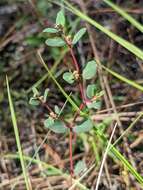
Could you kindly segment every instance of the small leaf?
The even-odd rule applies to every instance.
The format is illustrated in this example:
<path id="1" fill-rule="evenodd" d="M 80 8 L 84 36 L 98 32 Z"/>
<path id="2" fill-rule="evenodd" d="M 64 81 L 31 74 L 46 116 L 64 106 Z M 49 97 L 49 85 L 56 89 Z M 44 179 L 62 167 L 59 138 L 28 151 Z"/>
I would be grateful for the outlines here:
<path id="1" fill-rule="evenodd" d="M 46 44 L 49 46 L 54 47 L 61 47 L 65 45 L 66 44 L 64 40 L 62 38 L 58 37 L 54 38 L 50 38 L 46 40 Z"/>
<path id="2" fill-rule="evenodd" d="M 55 113 L 59 115 L 60 113 L 60 109 L 56 104 L 54 108 Z"/>
<path id="3" fill-rule="evenodd" d="M 56 21 L 56 25 L 60 25 L 64 26 L 65 24 L 65 16 L 63 11 L 62 10 L 57 13 Z"/>
<path id="4" fill-rule="evenodd" d="M 42 31 L 44 32 L 49 33 L 58 33 L 58 30 L 54 28 L 46 28 Z"/>
<path id="5" fill-rule="evenodd" d="M 104 91 L 100 91 L 100 92 L 96 94 L 96 97 L 100 98 L 100 97 L 104 95 Z"/>
<path id="6" fill-rule="evenodd" d="M 51 117 L 50 117 L 44 121 L 44 126 L 47 128 L 51 128 L 52 127 L 54 123 L 54 119 Z"/>
<path id="7" fill-rule="evenodd" d="M 86 67 L 84 69 L 82 74 L 83 78 L 87 80 L 93 78 L 95 76 L 96 72 L 96 63 L 93 59 L 93 61 L 89 61 L 86 65 Z"/>
<path id="8" fill-rule="evenodd" d="M 75 133 L 80 133 L 87 132 L 92 129 L 93 125 L 90 119 L 89 119 L 85 121 L 81 124 L 74 127 L 73 130 Z"/>
<path id="9" fill-rule="evenodd" d="M 92 102 L 87 104 L 87 106 L 89 109 L 93 109 L 92 108 L 97 110 L 101 108 L 101 102 L 99 101 L 94 101 Z"/>
<path id="10" fill-rule="evenodd" d="M 35 97 L 40 95 L 39 90 L 38 92 L 37 88 L 33 87 L 32 89 L 34 96 Z"/>
<path id="11" fill-rule="evenodd" d="M 75 35 L 73 39 L 72 44 L 75 45 L 81 38 L 85 33 L 86 32 L 86 28 L 83 28 L 79 30 Z"/>
<path id="12" fill-rule="evenodd" d="M 78 176 L 82 173 L 87 169 L 86 163 L 84 161 L 80 160 L 80 162 L 79 160 L 75 166 L 74 173 L 76 176 Z"/>
<path id="13" fill-rule="evenodd" d="M 87 86 L 86 93 L 88 98 L 92 98 L 95 94 L 96 89 L 97 89 L 95 84 L 91 84 Z"/>
<path id="14" fill-rule="evenodd" d="M 70 84 L 74 83 L 74 77 L 72 73 L 70 72 L 65 72 L 63 75 L 63 79 Z"/>
<path id="15" fill-rule="evenodd" d="M 67 128 L 65 126 L 63 122 L 57 121 L 54 122 L 53 118 L 49 117 L 49 118 L 45 120 L 44 124 L 46 128 L 48 128 L 52 131 L 56 133 L 63 133 L 67 132 Z"/>
<path id="16" fill-rule="evenodd" d="M 30 104 L 34 106 L 38 106 L 40 103 L 40 102 L 37 98 L 31 97 L 29 101 L 29 105 Z"/>
<path id="17" fill-rule="evenodd" d="M 96 63 L 93 59 L 92 61 L 89 61 L 86 65 L 84 69 L 82 74 L 83 78 L 88 80 L 89 79 L 93 78 L 95 76 L 96 72 Z"/>
<path id="18" fill-rule="evenodd" d="M 42 101 L 46 102 L 47 101 L 47 97 L 49 93 L 49 89 L 48 88 L 46 89 L 45 90 L 43 98 L 44 100 Z"/>

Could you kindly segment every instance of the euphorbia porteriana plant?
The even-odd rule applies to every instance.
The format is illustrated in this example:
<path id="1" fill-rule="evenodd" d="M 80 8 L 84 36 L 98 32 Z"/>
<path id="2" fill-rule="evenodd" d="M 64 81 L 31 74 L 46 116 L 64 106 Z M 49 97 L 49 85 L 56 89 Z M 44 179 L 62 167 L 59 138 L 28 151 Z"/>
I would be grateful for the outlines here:
<path id="1" fill-rule="evenodd" d="M 94 109 L 96 110 L 100 108 L 101 104 L 99 100 L 103 93 L 101 92 L 97 92 L 97 86 L 94 84 L 89 84 L 85 91 L 83 84 L 83 80 L 88 80 L 88 82 L 95 77 L 97 68 L 96 62 L 93 60 L 88 61 L 85 65 L 85 67 L 81 70 L 73 49 L 74 47 L 83 36 L 86 32 L 86 28 L 80 29 L 73 37 L 69 36 L 65 29 L 65 25 L 66 21 L 63 11 L 61 10 L 57 15 L 56 19 L 56 23 L 54 27 L 44 29 L 43 32 L 49 34 L 49 38 L 45 41 L 47 45 L 53 47 L 62 47 L 66 46 L 69 48 L 69 52 L 71 56 L 71 63 L 73 66 L 73 71 L 67 68 L 69 70 L 63 74 L 63 78 L 69 85 L 73 84 L 78 85 L 81 99 L 81 103 L 79 106 L 80 111 L 84 108 L 89 110 Z M 69 141 L 70 161 L 70 165 L 71 175 L 73 175 L 74 169 L 73 170 L 72 149 L 72 142 L 73 134 L 77 134 L 87 132 L 92 129 L 93 125 L 91 120 L 83 118 L 83 121 L 79 124 L 77 124 L 76 119 L 79 114 L 79 110 L 74 114 L 72 122 L 68 122 L 62 115 L 61 109 L 57 106 L 54 107 L 54 109 L 51 109 L 47 101 L 47 97 L 50 89 L 46 89 L 43 96 L 38 92 L 36 88 L 33 88 L 33 96 L 30 100 L 30 104 L 32 104 L 36 106 L 40 104 L 46 107 L 48 111 L 48 115 L 44 122 L 44 126 L 52 131 L 56 133 L 65 133 L 69 132 Z M 80 167 L 76 167 L 76 172 L 77 174 L 77 168 L 79 168 L 80 171 L 82 166 Z"/>

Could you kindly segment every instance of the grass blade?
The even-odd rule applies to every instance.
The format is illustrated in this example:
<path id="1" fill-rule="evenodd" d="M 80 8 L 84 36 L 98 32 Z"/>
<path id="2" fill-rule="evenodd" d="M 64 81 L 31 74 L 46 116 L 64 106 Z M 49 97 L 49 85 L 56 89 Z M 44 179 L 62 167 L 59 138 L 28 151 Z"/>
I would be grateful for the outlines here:
<path id="1" fill-rule="evenodd" d="M 126 78 L 112 70 L 102 65 L 101 66 L 102 68 L 111 74 L 115 77 L 124 82 L 130 85 L 143 92 L 143 86 L 142 86 L 131 80 Z"/>
<path id="2" fill-rule="evenodd" d="M 81 111 L 80 110 L 79 108 L 75 103 L 70 97 L 64 90 L 55 78 L 45 63 L 41 56 L 40 52 L 38 52 L 38 54 L 40 61 L 47 71 L 49 75 L 54 82 L 62 93 L 70 103 L 76 111 L 79 111 L 81 115 L 87 115 Z"/>
<path id="3" fill-rule="evenodd" d="M 28 156 L 23 156 L 23 159 L 26 161 L 28 161 L 35 164 L 42 165 L 42 166 L 45 170 L 48 169 L 49 169 L 57 173 L 57 175 L 61 175 L 62 176 L 68 180 L 69 180 L 70 177 L 67 173 L 63 172 L 59 169 L 58 169 L 55 167 L 49 164 L 48 164 L 45 162 L 35 159 L 32 158 Z M 11 159 L 20 159 L 20 155 L 18 154 L 9 154 L 1 156 L 4 158 Z M 79 180 L 73 179 L 72 179 L 74 183 L 75 181 L 76 185 L 77 186 L 82 190 L 89 190 L 88 188 L 79 182 Z"/>
<path id="4" fill-rule="evenodd" d="M 117 123 L 115 124 L 113 129 L 109 140 L 104 154 L 103 157 L 100 168 L 97 180 L 96 185 L 96 186 L 95 190 L 98 190 L 99 186 L 102 173 L 105 161 L 110 147 L 110 145 L 114 135 L 116 127 L 117 127 Z"/>
<path id="5" fill-rule="evenodd" d="M 128 161 L 116 148 L 111 145 L 110 148 L 111 152 L 122 162 L 131 173 L 138 181 L 142 186 L 143 184 L 143 178 L 141 176 Z M 55 84 L 56 84 L 63 94 L 67 99 L 71 105 L 76 109 L 74 110 L 79 110 L 79 109 L 72 99 L 68 96 L 64 90 L 57 81 L 48 68 L 41 56 L 40 52 L 38 52 L 38 53 L 40 60 L 40 61 L 43 65 L 49 74 L 50 78 L 51 77 Z M 95 132 L 97 136 L 103 140 L 107 145 L 108 141 L 105 136 L 105 135 L 101 133 L 98 129 L 95 128 Z M 88 117 L 90 119 L 91 119 L 89 115 L 85 113 L 80 111 L 81 115 Z"/>
<path id="6" fill-rule="evenodd" d="M 21 165 L 24 178 L 26 186 L 26 188 L 27 190 L 31 190 L 33 188 L 30 188 L 30 183 L 28 177 L 28 176 L 25 165 L 22 151 L 20 140 L 18 128 L 17 123 L 16 117 L 13 104 L 11 95 L 9 85 L 8 78 L 6 75 L 6 80 L 7 90 L 9 103 L 11 115 L 13 125 L 14 129 L 15 137 L 17 145 L 19 155 L 20 159 L 20 161 Z"/>
<path id="7" fill-rule="evenodd" d="M 142 177 L 134 168 L 122 154 L 111 144 L 110 143 L 109 151 L 110 149 L 111 153 L 115 155 L 116 157 L 117 158 L 121 161 L 124 166 L 128 169 L 128 172 L 129 170 L 131 174 L 135 177 L 142 187 L 143 187 L 143 179 Z M 97 129 L 95 127 L 95 132 L 97 136 L 101 138 L 106 144 L 108 144 L 108 140 L 107 139 L 103 133 Z"/>
<path id="8" fill-rule="evenodd" d="M 121 8 L 112 2 L 113 1 L 107 0 L 103 0 L 104 2 L 118 13 L 124 18 L 127 20 L 135 27 L 140 31 L 143 33 L 143 25 L 141 24 L 130 15 Z"/>
<path id="9" fill-rule="evenodd" d="M 124 39 L 120 37 L 103 26 L 85 14 L 83 13 L 79 10 L 73 6 L 68 2 L 65 0 L 64 1 L 65 5 L 68 7 L 68 11 L 69 10 L 75 14 L 82 19 L 86 21 L 104 33 L 115 41 L 128 50 L 142 60 L 143 60 L 143 51 L 131 43 Z"/>

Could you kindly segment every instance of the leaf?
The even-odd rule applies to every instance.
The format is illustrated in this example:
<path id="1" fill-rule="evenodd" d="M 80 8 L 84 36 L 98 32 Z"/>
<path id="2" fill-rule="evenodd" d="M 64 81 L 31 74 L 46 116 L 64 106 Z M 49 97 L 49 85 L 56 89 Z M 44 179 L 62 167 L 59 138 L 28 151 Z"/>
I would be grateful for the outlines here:
<path id="1" fill-rule="evenodd" d="M 35 97 L 40 95 L 39 90 L 38 92 L 37 88 L 33 87 L 32 89 L 34 96 Z"/>
<path id="2" fill-rule="evenodd" d="M 91 84 L 87 86 L 86 93 L 88 98 L 92 98 L 95 94 L 96 89 L 97 89 L 95 84 Z"/>
<path id="3" fill-rule="evenodd" d="M 93 125 L 90 119 L 89 119 L 85 121 L 81 124 L 74 127 L 73 130 L 75 133 L 80 133 L 87 132 L 92 129 Z"/>
<path id="4" fill-rule="evenodd" d="M 92 108 L 97 110 L 101 108 L 101 102 L 99 101 L 94 101 L 92 102 L 87 104 L 87 106 L 89 109 L 93 109 Z"/>
<path id="5" fill-rule="evenodd" d="M 31 97 L 29 101 L 29 105 L 30 104 L 34 106 L 38 106 L 40 103 L 40 102 L 37 98 L 33 97 Z"/>
<path id="6" fill-rule="evenodd" d="M 62 10 L 57 13 L 56 21 L 56 25 L 60 25 L 64 26 L 65 24 L 65 16 L 63 11 Z"/>
<path id="7" fill-rule="evenodd" d="M 86 28 L 83 28 L 79 30 L 75 35 L 73 39 L 72 44 L 75 45 L 81 38 L 85 33 L 86 32 Z"/>
<path id="8" fill-rule="evenodd" d="M 87 80 L 93 78 L 95 76 L 96 72 L 96 63 L 93 59 L 93 61 L 89 61 L 86 65 L 84 69 L 82 74 L 83 78 Z"/>
<path id="9" fill-rule="evenodd" d="M 56 104 L 54 108 L 55 113 L 59 115 L 60 113 L 60 109 Z"/>
<path id="10" fill-rule="evenodd" d="M 74 83 L 74 77 L 72 73 L 70 72 L 65 72 L 63 75 L 63 79 L 70 84 Z"/>
<path id="11" fill-rule="evenodd" d="M 50 117 L 44 121 L 44 125 L 47 129 L 48 128 L 52 127 L 54 123 L 54 119 L 51 117 Z"/>
<path id="12" fill-rule="evenodd" d="M 49 46 L 54 47 L 61 47 L 65 45 L 66 44 L 64 40 L 62 38 L 58 37 L 54 38 L 50 38 L 46 40 L 46 44 Z"/>
<path id="13" fill-rule="evenodd" d="M 44 100 L 42 101 L 46 102 L 47 101 L 47 97 L 49 93 L 49 89 L 48 88 L 46 89 L 45 90 L 43 98 Z"/>
<path id="14" fill-rule="evenodd" d="M 86 164 L 83 160 L 79 160 L 81 161 L 78 161 L 76 165 L 75 164 L 74 174 L 77 176 L 83 172 L 87 169 Z"/>
<path id="15" fill-rule="evenodd" d="M 54 28 L 46 28 L 42 31 L 44 32 L 49 33 L 58 33 L 58 30 Z"/>
<path id="16" fill-rule="evenodd" d="M 96 97 L 100 98 L 100 97 L 104 95 L 104 91 L 100 91 L 100 92 L 96 94 Z"/>
<path id="17" fill-rule="evenodd" d="M 56 133 L 64 133 L 68 130 L 67 129 L 64 124 L 63 122 L 58 121 L 54 121 L 53 118 L 50 117 L 44 121 L 44 123 L 45 127 Z"/>

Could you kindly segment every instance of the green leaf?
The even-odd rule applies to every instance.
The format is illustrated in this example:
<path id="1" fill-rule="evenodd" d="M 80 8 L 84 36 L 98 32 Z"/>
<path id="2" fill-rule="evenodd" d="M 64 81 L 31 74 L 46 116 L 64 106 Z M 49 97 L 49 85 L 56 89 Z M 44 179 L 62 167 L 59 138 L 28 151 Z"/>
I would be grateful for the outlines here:
<path id="1" fill-rule="evenodd" d="M 50 38 L 46 40 L 46 44 L 49 46 L 54 47 L 61 47 L 65 45 L 66 44 L 64 40 L 62 38 L 58 37 L 54 38 Z"/>
<path id="2" fill-rule="evenodd" d="M 38 92 L 37 88 L 33 87 L 32 90 L 34 95 L 33 96 L 35 97 L 40 95 L 39 90 Z"/>
<path id="3" fill-rule="evenodd" d="M 89 109 L 93 109 L 92 108 L 97 110 L 101 108 L 101 102 L 99 101 L 94 101 L 92 102 L 87 104 L 87 106 Z"/>
<path id="4" fill-rule="evenodd" d="M 71 84 L 74 83 L 74 77 L 72 73 L 70 72 L 66 72 L 63 74 L 63 78 L 67 83 Z"/>
<path id="5" fill-rule="evenodd" d="M 63 133 L 67 132 L 67 129 L 63 122 L 58 121 L 54 121 L 53 118 L 50 117 L 44 121 L 44 123 L 45 127 L 56 133 Z"/>
<path id="6" fill-rule="evenodd" d="M 79 160 L 75 166 L 74 173 L 77 177 L 79 175 L 87 169 L 86 164 L 83 160 L 80 160 L 80 162 Z"/>
<path id="7" fill-rule="evenodd" d="M 99 93 L 96 93 L 96 97 L 100 98 L 100 97 L 104 95 L 104 91 L 100 91 Z"/>
<path id="8" fill-rule="evenodd" d="M 60 109 L 56 104 L 54 108 L 55 113 L 59 115 L 60 113 Z"/>
<path id="9" fill-rule="evenodd" d="M 89 61 L 86 65 L 83 71 L 82 75 L 84 79 L 88 80 L 94 77 L 96 73 L 96 63 L 93 59 L 93 61 Z"/>
<path id="10" fill-rule="evenodd" d="M 52 127 L 54 123 L 54 119 L 51 117 L 50 117 L 44 121 L 44 124 L 45 128 L 51 128 Z"/>
<path id="11" fill-rule="evenodd" d="M 48 88 L 46 89 L 45 90 L 43 98 L 44 100 L 42 101 L 46 102 L 47 100 L 48 95 L 49 93 L 49 89 Z"/>
<path id="12" fill-rule="evenodd" d="M 30 104 L 34 106 L 38 106 L 40 103 L 40 102 L 37 98 L 33 97 L 31 97 L 29 101 L 29 105 Z"/>
<path id="13" fill-rule="evenodd" d="M 87 132 L 92 129 L 93 125 L 91 120 L 89 119 L 85 121 L 81 124 L 74 127 L 73 130 L 75 133 L 80 133 Z"/>
<path id="14" fill-rule="evenodd" d="M 87 86 L 86 93 L 88 98 L 92 98 L 95 94 L 95 92 L 97 89 L 96 85 L 95 84 L 91 84 Z"/>
<path id="15" fill-rule="evenodd" d="M 86 32 L 86 28 L 83 28 L 79 30 L 75 35 L 73 39 L 72 44 L 75 45 L 81 38 L 85 33 Z"/>
<path id="16" fill-rule="evenodd" d="M 62 10 L 57 13 L 56 21 L 56 25 L 60 25 L 64 26 L 65 24 L 65 16 L 63 11 Z"/>
<path id="17" fill-rule="evenodd" d="M 44 32 L 49 33 L 58 33 L 58 30 L 54 28 L 46 28 L 42 31 Z"/>

